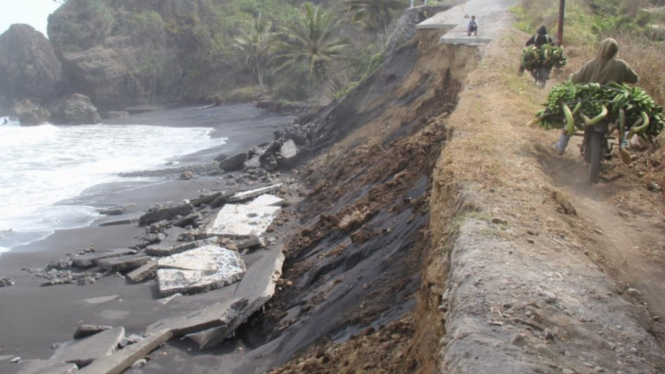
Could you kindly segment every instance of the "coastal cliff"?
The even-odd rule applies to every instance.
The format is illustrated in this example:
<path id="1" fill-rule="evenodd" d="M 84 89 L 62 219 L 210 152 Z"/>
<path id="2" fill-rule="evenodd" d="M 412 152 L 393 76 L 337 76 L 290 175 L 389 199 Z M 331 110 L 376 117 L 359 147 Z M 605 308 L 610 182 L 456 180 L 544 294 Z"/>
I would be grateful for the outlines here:
<path id="1" fill-rule="evenodd" d="M 80 93 L 90 97 L 91 101 L 102 110 L 129 110 L 179 101 L 200 100 L 215 91 L 234 86 L 238 81 L 229 59 L 223 57 L 224 47 L 217 38 L 221 25 L 211 2 L 202 0 L 185 1 L 173 0 L 154 2 L 137 1 L 97 0 L 88 1 L 70 0 L 49 17 L 48 35 L 57 55 L 62 62 L 69 93 Z"/>
<path id="2" fill-rule="evenodd" d="M 26 98 L 39 101 L 51 98 L 56 94 L 62 82 L 62 67 L 50 43 L 44 36 L 29 25 L 16 24 L 0 36 L 0 96 L 11 97 Z"/>

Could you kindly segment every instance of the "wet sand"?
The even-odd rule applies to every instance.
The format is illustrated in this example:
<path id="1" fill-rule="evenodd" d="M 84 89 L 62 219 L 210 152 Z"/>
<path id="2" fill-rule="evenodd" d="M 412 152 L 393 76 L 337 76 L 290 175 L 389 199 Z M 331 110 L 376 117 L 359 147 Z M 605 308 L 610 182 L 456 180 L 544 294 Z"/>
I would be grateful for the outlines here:
<path id="1" fill-rule="evenodd" d="M 99 227 L 100 223 L 140 216 L 147 208 L 158 203 L 178 202 L 198 197 L 202 192 L 227 189 L 221 176 L 197 176 L 193 180 L 179 181 L 175 173 L 158 184 L 142 185 L 128 191 L 94 195 L 78 202 L 100 207 L 121 205 L 130 207 L 124 216 L 101 217 L 86 228 L 58 231 L 46 239 L 0 255 L 0 276 L 8 277 L 16 282 L 15 286 L 0 288 L 0 355 L 19 356 L 23 359 L 48 359 L 53 353 L 52 344 L 70 340 L 77 325 L 82 322 L 126 327 L 127 334 L 141 333 L 146 326 L 165 315 L 176 312 L 193 310 L 224 297 L 233 287 L 228 287 L 200 295 L 187 297 L 187 303 L 172 302 L 164 306 L 157 301 L 155 280 L 136 285 L 129 285 L 124 277 L 107 276 L 99 279 L 96 284 L 84 286 L 68 285 L 39 287 L 44 281 L 21 269 L 28 268 L 43 268 L 50 262 L 91 244 L 98 250 L 134 246 L 145 229 L 135 224 Z M 214 135 L 228 138 L 226 146 L 183 157 L 177 166 L 209 163 L 221 153 L 232 155 L 242 150 L 271 140 L 274 131 L 284 127 L 293 118 L 270 115 L 249 105 L 233 106 L 199 110 L 188 108 L 144 114 L 117 121 L 115 123 L 133 123 L 181 126 L 213 127 L 217 130 Z M 90 304 L 86 299 L 119 294 L 120 299 L 98 304 Z M 0 361 L 0 373 L 15 373 L 20 365 Z M 96 191 L 110 190 L 102 186 L 96 186 Z M 249 264 L 252 260 L 251 256 L 245 259 Z"/>

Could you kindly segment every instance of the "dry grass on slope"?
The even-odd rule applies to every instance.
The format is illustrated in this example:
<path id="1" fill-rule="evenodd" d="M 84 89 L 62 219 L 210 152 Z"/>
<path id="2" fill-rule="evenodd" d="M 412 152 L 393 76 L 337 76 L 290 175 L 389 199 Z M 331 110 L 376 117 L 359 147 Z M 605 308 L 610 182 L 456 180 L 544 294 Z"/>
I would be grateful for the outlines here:
<path id="1" fill-rule="evenodd" d="M 548 216 L 540 214 L 528 206 L 543 204 L 542 198 L 550 193 L 551 177 L 551 164 L 542 163 L 543 154 L 557 161 L 551 149 L 558 137 L 558 131 L 544 131 L 538 127 L 528 128 L 524 126 L 542 107 L 552 86 L 563 81 L 590 57 L 580 53 L 571 58 L 563 73 L 553 78 L 544 90 L 538 89 L 527 75 L 519 78 L 516 73 L 517 59 L 527 35 L 514 29 L 507 31 L 492 44 L 488 46 L 480 66 L 465 84 L 466 89 L 459 96 L 460 103 L 457 110 L 453 112 L 447 122 L 453 133 L 454 141 L 449 143 L 435 172 L 448 174 L 437 176 L 440 181 L 454 181 L 460 184 L 474 184 L 482 191 L 493 193 L 493 200 L 497 205 L 489 209 L 525 222 L 546 221 Z M 646 186 L 652 181 L 665 186 L 665 167 L 662 135 L 657 145 L 645 150 L 633 150 L 635 161 L 631 166 L 623 165 L 618 157 L 606 163 L 603 175 L 613 180 L 596 187 L 614 201 L 617 208 L 625 210 L 630 214 L 644 214 L 655 216 L 665 211 L 665 201 L 662 194 L 649 191 Z M 574 138 L 561 162 L 554 165 L 566 173 L 583 164 L 577 145 L 580 139 Z M 581 174 L 569 175 L 572 180 L 586 181 L 586 168 Z M 530 194 L 541 201 L 527 201 Z"/>
<path id="2" fill-rule="evenodd" d="M 602 175 L 622 177 L 593 186 L 587 185 L 588 173 L 577 148 L 580 138 L 574 138 L 563 157 L 557 156 L 551 148 L 559 133 L 525 126 L 545 102 L 549 89 L 568 75 L 563 75 L 550 81 L 546 90 L 537 89 L 528 76 L 517 77 L 517 60 L 527 35 L 513 29 L 505 31 L 486 47 L 479 68 L 470 74 L 459 97 L 458 107 L 446 121 L 452 135 L 434 171 L 430 211 L 431 250 L 424 278 L 430 282 L 430 289 L 448 290 L 452 296 L 448 299 L 439 294 L 439 300 L 449 300 L 450 304 L 439 315 L 446 320 L 447 333 L 440 345 L 444 364 L 453 367 L 460 362 L 470 363 L 459 356 L 465 338 L 461 326 L 471 311 L 489 320 L 506 317 L 494 331 L 520 328 L 508 321 L 515 309 L 502 307 L 501 301 L 512 298 L 529 304 L 534 295 L 520 294 L 512 285 L 530 281 L 553 271 L 564 273 L 571 277 L 559 284 L 560 295 L 579 293 L 571 279 L 583 279 L 593 268 L 595 279 L 584 279 L 585 288 L 595 281 L 601 289 L 609 289 L 608 284 L 638 285 L 644 296 L 641 300 L 628 300 L 629 307 L 602 315 L 623 320 L 639 320 L 661 344 L 665 339 L 662 326 L 654 322 L 656 316 L 665 315 L 665 303 L 661 302 L 665 289 L 655 282 L 665 256 L 662 213 L 665 206 L 662 193 L 650 192 L 644 186 L 644 173 L 639 170 L 640 156 L 631 169 L 615 161 L 609 162 Z M 579 321 L 560 322 L 569 318 L 556 313 L 557 317 L 547 322 L 568 337 L 551 344 L 534 332 L 527 333 L 535 342 L 524 351 L 535 352 L 532 356 L 517 357 L 531 364 L 573 365 L 571 358 L 559 356 L 555 348 L 596 350 L 584 336 L 595 336 L 599 327 L 593 324 L 579 325 Z M 617 372 L 622 363 L 618 363 L 611 352 L 598 349 L 598 364 L 610 372 Z M 574 70 L 590 57 L 581 53 L 571 59 L 568 71 Z M 625 289 L 607 294 L 618 301 Z M 595 308 L 605 308 L 591 299 L 583 299 Z M 510 288 L 509 296 L 495 296 Z M 469 294 L 482 295 L 470 301 Z M 512 346 L 507 344 L 500 349 L 511 350 Z M 478 338 L 480 332 L 464 342 Z M 503 278 L 510 280 L 504 289 Z M 614 199 L 623 199 L 619 207 Z M 537 274 L 532 280 L 525 274 Z"/>

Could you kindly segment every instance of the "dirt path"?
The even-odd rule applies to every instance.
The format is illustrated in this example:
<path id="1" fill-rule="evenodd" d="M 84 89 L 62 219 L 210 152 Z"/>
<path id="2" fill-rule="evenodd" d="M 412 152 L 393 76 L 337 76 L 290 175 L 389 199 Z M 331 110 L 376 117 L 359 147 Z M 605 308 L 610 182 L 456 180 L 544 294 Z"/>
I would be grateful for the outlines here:
<path id="1" fill-rule="evenodd" d="M 629 168 L 612 162 L 604 174 L 613 180 L 593 187 L 586 186 L 587 174 L 575 145 L 571 144 L 565 157 L 556 156 L 551 148 L 559 133 L 525 126 L 546 99 L 547 90 L 540 90 L 525 76 L 517 77 L 515 60 L 528 36 L 514 30 L 505 30 L 502 35 L 484 49 L 480 67 L 469 75 L 459 99 L 459 104 L 447 122 L 452 135 L 441 156 L 433 176 L 434 185 L 430 202 L 432 246 L 426 269 L 422 306 L 428 319 L 416 329 L 416 336 L 427 331 L 427 326 L 438 320 L 443 321 L 445 329 L 439 340 L 440 373 L 596 373 L 659 373 L 665 370 L 662 347 L 662 325 L 657 317 L 663 313 L 664 288 L 661 282 L 663 242 L 662 194 L 648 191 L 644 186 L 646 178 L 654 178 L 654 174 L 637 167 Z M 584 60 L 580 55 L 578 64 L 573 58 L 564 77 Z"/>
<path id="2" fill-rule="evenodd" d="M 617 283 L 616 290 L 634 302 L 643 304 L 648 311 L 648 317 L 656 321 L 665 315 L 665 283 L 662 279 L 665 275 L 665 220 L 657 204 L 651 206 L 655 211 L 655 215 L 643 210 L 634 214 L 620 208 L 616 198 L 627 190 L 644 188 L 641 184 L 621 185 L 606 181 L 594 186 L 589 186 L 586 182 L 588 171 L 579 155 L 570 151 L 562 158 L 545 153 L 542 159 L 546 170 L 556 184 L 567 194 L 581 219 L 585 221 L 590 235 L 581 233 L 586 248 L 594 253 L 589 255 Z M 612 174 L 612 169 L 621 168 L 618 160 L 612 160 L 604 169 L 604 174 Z M 653 329 L 662 342 L 662 327 Z M 648 204 L 652 201 L 643 201 L 642 204 Z M 576 151 L 577 147 L 574 144 L 571 148 Z"/>

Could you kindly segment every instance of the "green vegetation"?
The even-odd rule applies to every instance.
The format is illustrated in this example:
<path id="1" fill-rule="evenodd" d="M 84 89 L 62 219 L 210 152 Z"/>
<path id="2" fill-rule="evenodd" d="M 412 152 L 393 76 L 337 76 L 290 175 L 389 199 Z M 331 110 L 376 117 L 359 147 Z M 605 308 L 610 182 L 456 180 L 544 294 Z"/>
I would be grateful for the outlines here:
<path id="1" fill-rule="evenodd" d="M 349 12 L 353 13 L 352 22 L 360 23 L 365 30 L 372 32 L 385 31 L 393 19 L 395 12 L 405 7 L 405 2 L 400 0 L 345 0 L 345 3 L 348 7 Z"/>
<path id="2" fill-rule="evenodd" d="M 378 52 L 370 56 L 367 55 L 368 50 L 365 50 L 363 54 L 356 61 L 358 69 L 354 75 L 359 77 L 358 79 L 349 82 L 343 87 L 333 90 L 332 95 L 335 98 L 339 98 L 344 96 L 351 92 L 355 88 L 373 72 L 383 63 L 385 57 L 383 52 Z"/>
<path id="3" fill-rule="evenodd" d="M 527 70 L 531 70 L 541 66 L 545 66 L 549 69 L 555 68 L 561 68 L 565 66 L 567 62 L 567 58 L 564 54 L 562 48 L 558 46 L 549 44 L 545 44 L 537 48 L 535 45 L 524 48 L 521 59 L 521 66 Z"/>
<path id="4" fill-rule="evenodd" d="M 109 43 L 128 53 L 127 58 L 138 80 L 158 82 L 163 78 L 173 81 L 174 69 L 183 71 L 180 93 L 184 99 L 198 100 L 215 97 L 224 102 L 262 97 L 290 101 L 307 100 L 315 102 L 345 95 L 374 71 L 383 62 L 385 35 L 398 10 L 407 7 L 403 0 L 342 0 L 335 3 L 297 3 L 278 0 L 204 0 L 188 1 L 160 0 L 158 4 L 142 0 L 54 0 L 62 3 L 64 11 L 52 41 L 65 52 L 79 52 L 98 45 Z"/>
<path id="5" fill-rule="evenodd" d="M 576 129 L 576 125 L 582 128 L 602 120 L 617 124 L 622 135 L 625 130 L 630 130 L 631 135 L 635 133 L 642 137 L 653 139 L 659 135 L 665 127 L 665 115 L 661 106 L 655 103 L 653 99 L 639 87 L 631 87 L 625 84 L 621 85 L 614 83 L 604 86 L 594 83 L 580 85 L 567 82 L 553 87 L 549 93 L 547 107 L 537 114 L 537 118 L 534 122 L 540 121 L 541 126 L 546 129 L 555 128 L 563 128 L 563 119 L 566 119 L 568 132 L 571 136 Z"/>
<path id="6" fill-rule="evenodd" d="M 310 76 L 320 82 L 326 73 L 326 68 L 333 60 L 346 57 L 343 52 L 351 45 L 348 40 L 340 37 L 338 32 L 343 20 L 334 20 L 332 12 L 324 10 L 320 5 L 316 6 L 309 2 L 304 4 L 298 16 L 283 26 L 284 37 L 277 46 L 276 59 L 282 61 L 280 68 L 290 68 L 297 64 L 304 64 L 308 69 Z"/>
<path id="7" fill-rule="evenodd" d="M 245 64 L 250 65 L 257 78 L 261 92 L 265 92 L 263 78 L 271 54 L 271 50 L 276 39 L 276 33 L 272 31 L 272 23 L 264 18 L 259 14 L 256 18 L 250 21 L 246 22 L 246 28 L 241 29 L 241 35 L 235 38 L 235 46 L 245 58 Z"/>
<path id="8" fill-rule="evenodd" d="M 566 16 L 564 26 L 564 48 L 578 48 L 578 52 L 588 56 L 590 60 L 594 57 L 596 47 L 602 39 L 610 37 L 616 39 L 620 45 L 619 57 L 625 59 L 640 76 L 639 85 L 661 105 L 665 104 L 665 77 L 662 73 L 665 69 L 665 61 L 660 57 L 665 47 L 665 33 L 659 29 L 665 22 L 665 12 L 656 8 L 664 5 L 663 0 L 567 0 L 566 5 Z M 517 27 L 531 35 L 541 25 L 545 25 L 553 34 L 557 27 L 558 1 L 540 0 L 524 0 L 512 10 L 517 20 Z"/>

